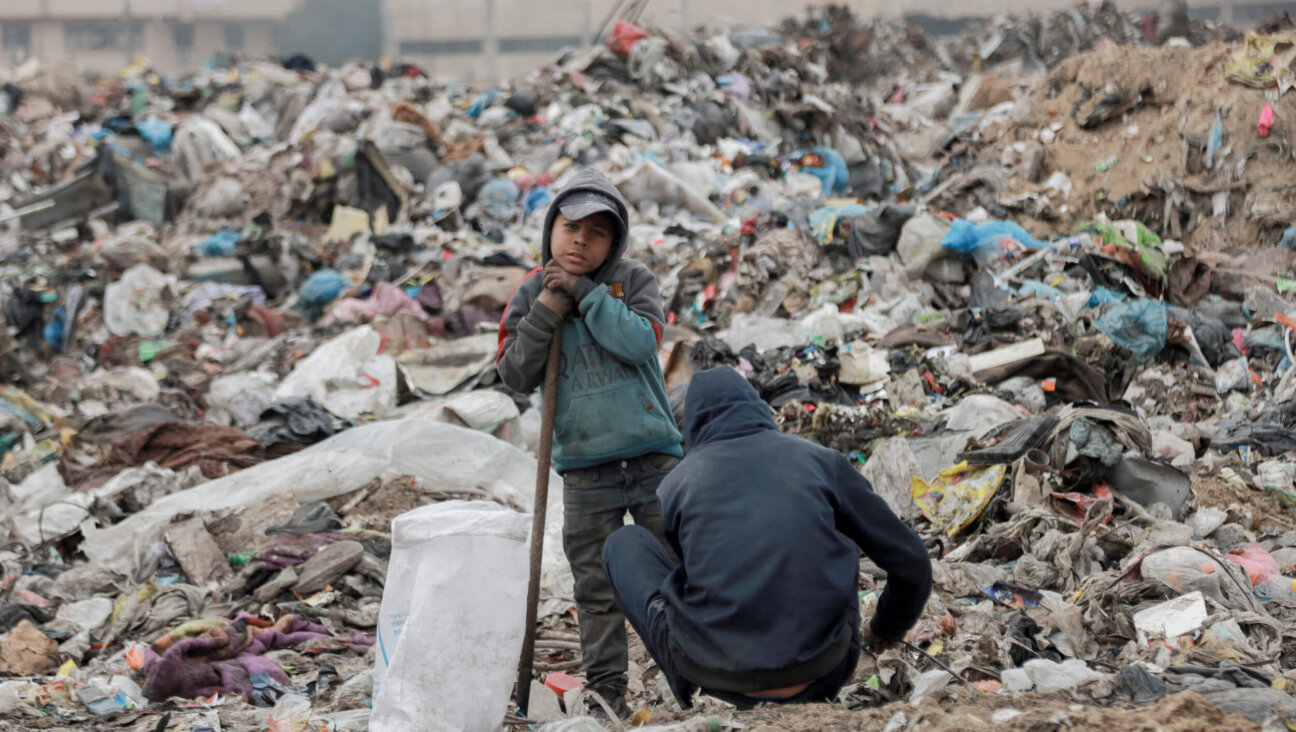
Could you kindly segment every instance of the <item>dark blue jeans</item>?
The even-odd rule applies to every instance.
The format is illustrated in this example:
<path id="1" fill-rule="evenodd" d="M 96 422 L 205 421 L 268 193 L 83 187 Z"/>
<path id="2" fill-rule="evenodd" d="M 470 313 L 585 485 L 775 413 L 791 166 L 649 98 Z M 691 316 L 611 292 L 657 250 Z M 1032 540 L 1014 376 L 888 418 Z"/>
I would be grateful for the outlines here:
<path id="1" fill-rule="evenodd" d="M 582 661 L 586 675 L 586 685 L 607 698 L 624 696 L 627 689 L 628 650 L 625 620 L 605 576 L 602 561 L 604 543 L 613 532 L 624 525 L 627 512 L 665 552 L 660 505 L 657 498 L 657 489 L 663 477 L 678 464 L 679 458 L 663 454 L 650 455 L 564 472 L 564 550 L 574 574 L 574 593 L 578 611 Z"/>
<path id="2" fill-rule="evenodd" d="M 676 564 L 652 533 L 638 526 L 626 526 L 615 531 L 606 541 L 603 551 L 604 571 L 620 605 L 631 625 L 639 635 L 666 679 L 681 708 L 690 709 L 694 694 L 700 692 L 747 710 L 760 702 L 804 703 L 834 700 L 855 671 L 860 652 L 857 626 L 852 629 L 851 650 L 839 665 L 795 696 L 781 699 L 751 697 L 744 694 L 699 688 L 680 673 L 672 657 L 669 645 L 670 634 L 661 587 Z"/>

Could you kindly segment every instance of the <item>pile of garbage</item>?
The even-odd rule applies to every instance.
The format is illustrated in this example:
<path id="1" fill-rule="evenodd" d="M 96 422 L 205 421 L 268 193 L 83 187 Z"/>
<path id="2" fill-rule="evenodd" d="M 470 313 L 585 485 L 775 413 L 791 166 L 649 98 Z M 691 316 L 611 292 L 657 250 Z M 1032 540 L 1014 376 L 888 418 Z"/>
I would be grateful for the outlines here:
<path id="1" fill-rule="evenodd" d="M 684 729 L 793 724 L 800 714 L 835 727 L 874 721 L 893 730 L 971 703 L 983 725 L 1123 724 L 1121 714 L 1191 714 L 1233 727 L 1296 719 L 1296 460 L 1296 230 L 1289 184 L 1296 36 L 1286 22 L 1235 42 L 1226 28 L 1133 20 L 1105 3 L 936 41 L 891 20 L 860 21 L 839 8 L 813 9 L 779 26 L 687 36 L 619 21 L 606 40 L 503 87 L 476 89 L 436 82 L 413 65 L 226 61 L 184 78 L 142 64 L 96 78 L 33 61 L 0 72 L 0 265 L 5 269 L 0 357 L 0 567 L 0 727 L 401 729 L 453 709 L 466 729 L 546 721 L 549 730 L 602 728 L 578 716 L 580 656 L 570 574 L 561 550 L 561 491 L 550 491 L 532 708 L 524 721 L 509 702 L 520 642 L 539 421 L 536 396 L 510 392 L 495 376 L 498 322 L 512 290 L 538 262 L 540 229 L 551 196 L 582 165 L 602 169 L 632 204 L 629 252 L 657 272 L 668 321 L 660 352 L 677 415 L 692 372 L 727 364 L 750 378 L 786 430 L 844 452 L 931 547 L 937 589 L 909 641 L 921 648 L 866 657 L 838 705 L 740 713 L 711 701 L 696 718 L 679 711 L 642 648 L 632 658 L 630 697 L 643 721 Z M 885 576 L 861 564 L 866 618 Z"/>

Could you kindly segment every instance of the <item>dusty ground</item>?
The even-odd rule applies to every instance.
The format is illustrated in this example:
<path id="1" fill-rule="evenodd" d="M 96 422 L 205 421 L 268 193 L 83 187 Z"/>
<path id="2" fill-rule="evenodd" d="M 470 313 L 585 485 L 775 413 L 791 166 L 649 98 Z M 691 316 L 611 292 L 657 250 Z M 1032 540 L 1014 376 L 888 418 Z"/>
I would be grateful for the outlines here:
<path id="1" fill-rule="evenodd" d="M 1066 172 L 1074 186 L 1065 212 L 1053 207 L 1060 218 L 1045 228 L 1064 233 L 1101 211 L 1115 218 L 1137 218 L 1166 237 L 1183 240 L 1201 251 L 1234 245 L 1271 246 L 1296 213 L 1296 198 L 1291 181 L 1292 152 L 1296 137 L 1296 95 L 1285 95 L 1273 102 L 1277 122 L 1268 137 L 1257 135 L 1256 122 L 1267 100 L 1265 91 L 1228 80 L 1224 70 L 1236 49 L 1225 44 L 1211 44 L 1198 49 L 1112 47 L 1074 56 L 1060 64 L 1032 93 L 1030 113 L 1024 121 L 1009 125 L 1001 138 L 978 155 L 982 160 L 993 159 L 1014 142 L 1038 143 L 1038 131 L 1060 123 L 1055 140 L 1046 146 L 1041 184 L 1054 171 Z M 1134 107 L 1090 129 L 1083 129 L 1073 117 L 1074 110 L 1088 108 L 1083 101 L 1089 88 L 1097 98 L 1106 92 L 1130 92 L 1142 98 Z M 1204 169 L 1206 139 L 1218 108 L 1224 133 L 1213 171 Z M 1211 194 L 1228 189 L 1228 212 L 1221 222 L 1212 222 Z M 1003 196 L 1043 188 L 1014 177 L 1009 180 Z M 1166 198 L 1181 197 L 1180 205 L 1167 209 Z M 1116 158 L 1108 170 L 1098 170 L 1097 164 Z"/>
<path id="2" fill-rule="evenodd" d="M 1193 476 L 1192 487 L 1196 502 L 1199 507 L 1216 507 L 1240 516 L 1246 511 L 1252 519 L 1251 529 L 1259 535 L 1269 531 L 1280 533 L 1296 529 L 1296 522 L 1292 518 L 1292 512 L 1286 509 L 1272 493 L 1250 490 L 1241 495 L 1231 486 L 1219 478 L 1203 476 Z"/>
<path id="3" fill-rule="evenodd" d="M 717 702 L 708 702 L 693 715 L 659 712 L 654 714 L 650 723 L 663 723 L 708 714 L 741 722 L 748 732 L 806 732 L 825 730 L 878 730 L 903 714 L 904 720 L 897 729 L 938 732 L 957 732 L 992 727 L 1010 732 L 1041 732 L 1064 729 L 1112 729 L 1124 732 L 1175 732 L 1257 730 L 1261 727 L 1238 715 L 1227 715 L 1194 693 L 1187 692 L 1165 697 L 1154 706 L 1143 708 L 1112 707 L 1104 708 L 1075 703 L 1069 692 L 993 695 L 967 691 L 944 703 L 927 700 L 915 707 L 903 702 L 896 702 L 882 707 L 853 710 L 830 704 L 778 707 L 770 705 L 747 712 L 737 712 Z"/>

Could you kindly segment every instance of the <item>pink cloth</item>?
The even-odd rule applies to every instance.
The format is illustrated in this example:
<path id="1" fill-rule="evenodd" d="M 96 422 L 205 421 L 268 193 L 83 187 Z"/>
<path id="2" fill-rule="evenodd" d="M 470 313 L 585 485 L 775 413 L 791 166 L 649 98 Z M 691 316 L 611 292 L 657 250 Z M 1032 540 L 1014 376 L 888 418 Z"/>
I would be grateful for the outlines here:
<path id="1" fill-rule="evenodd" d="M 336 303 L 320 324 L 325 325 L 336 322 L 368 322 L 378 317 L 389 317 L 399 314 L 408 314 L 423 320 L 426 315 L 421 305 L 398 287 L 386 282 L 380 282 L 374 285 L 372 294 L 368 299 L 344 298 Z"/>

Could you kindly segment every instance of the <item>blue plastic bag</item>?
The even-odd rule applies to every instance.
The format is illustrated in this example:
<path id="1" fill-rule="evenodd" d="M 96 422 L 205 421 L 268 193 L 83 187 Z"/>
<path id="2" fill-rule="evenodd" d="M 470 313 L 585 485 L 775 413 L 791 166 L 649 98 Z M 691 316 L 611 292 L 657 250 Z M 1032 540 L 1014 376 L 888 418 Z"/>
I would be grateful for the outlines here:
<path id="1" fill-rule="evenodd" d="M 1285 229 L 1283 234 L 1277 245 L 1278 247 L 1296 251 L 1296 225 Z"/>
<path id="2" fill-rule="evenodd" d="M 46 342 L 57 352 L 63 352 L 64 342 L 66 338 L 66 310 L 64 306 L 59 306 L 54 312 L 50 320 L 45 326 L 43 330 L 43 336 Z"/>
<path id="3" fill-rule="evenodd" d="M 215 233 L 195 247 L 199 254 L 209 257 L 228 257 L 234 254 L 236 246 L 241 239 L 241 232 L 229 229 L 223 229 Z"/>
<path id="4" fill-rule="evenodd" d="M 1106 305 L 1115 305 L 1123 303 L 1129 299 L 1126 293 L 1109 289 L 1105 287 L 1099 287 L 1094 290 L 1085 307 L 1094 308 Z"/>
<path id="5" fill-rule="evenodd" d="M 848 191 L 850 173 L 843 156 L 835 149 L 824 147 L 817 147 L 809 151 L 823 158 L 824 163 L 823 167 L 813 166 L 801 166 L 799 171 L 813 175 L 821 180 L 822 186 L 822 196 L 827 197 Z M 793 155 L 794 159 L 801 157 L 805 152 L 801 152 Z"/>
<path id="6" fill-rule="evenodd" d="M 352 284 L 350 280 L 340 273 L 332 270 L 320 270 L 311 274 L 300 288 L 299 295 L 303 303 L 316 306 L 321 306 L 333 301 Z"/>
<path id="7" fill-rule="evenodd" d="M 518 201 L 521 194 L 518 185 L 513 181 L 506 178 L 496 178 L 484 183 L 477 195 L 478 199 L 492 216 L 499 218 L 508 217 L 511 209 Z"/>
<path id="8" fill-rule="evenodd" d="M 1009 221 L 988 221 L 981 224 L 975 224 L 963 219 L 955 219 L 941 242 L 942 247 L 967 254 L 975 253 L 980 250 L 997 246 L 1002 239 L 1011 239 L 1030 249 L 1043 248 L 1047 244 L 1036 239 L 1016 223 Z"/>
<path id="9" fill-rule="evenodd" d="M 162 154 L 170 152 L 172 143 L 173 131 L 173 125 L 169 122 L 153 118 L 149 118 L 135 123 L 136 128 L 141 136 L 157 153 Z"/>
<path id="10" fill-rule="evenodd" d="M 526 214 L 529 215 L 536 209 L 547 206 L 553 199 L 547 186 L 537 186 L 529 191 L 526 197 L 524 205 Z"/>
<path id="11" fill-rule="evenodd" d="M 1056 302 L 1062 298 L 1064 294 L 1062 291 L 1037 280 L 1028 280 L 1023 281 L 1017 293 L 1020 297 L 1034 297 L 1050 301 L 1051 302 Z"/>
<path id="12" fill-rule="evenodd" d="M 493 103 L 497 95 L 494 89 L 481 93 L 475 98 L 466 112 L 469 117 L 475 120 L 483 113 L 485 109 Z"/>
<path id="13" fill-rule="evenodd" d="M 1128 303 L 1114 306 L 1095 323 L 1098 330 L 1110 337 L 1114 343 L 1134 353 L 1138 361 L 1143 362 L 1155 357 L 1166 345 L 1168 330 L 1168 319 L 1164 305 L 1150 299 L 1139 299 Z"/>

